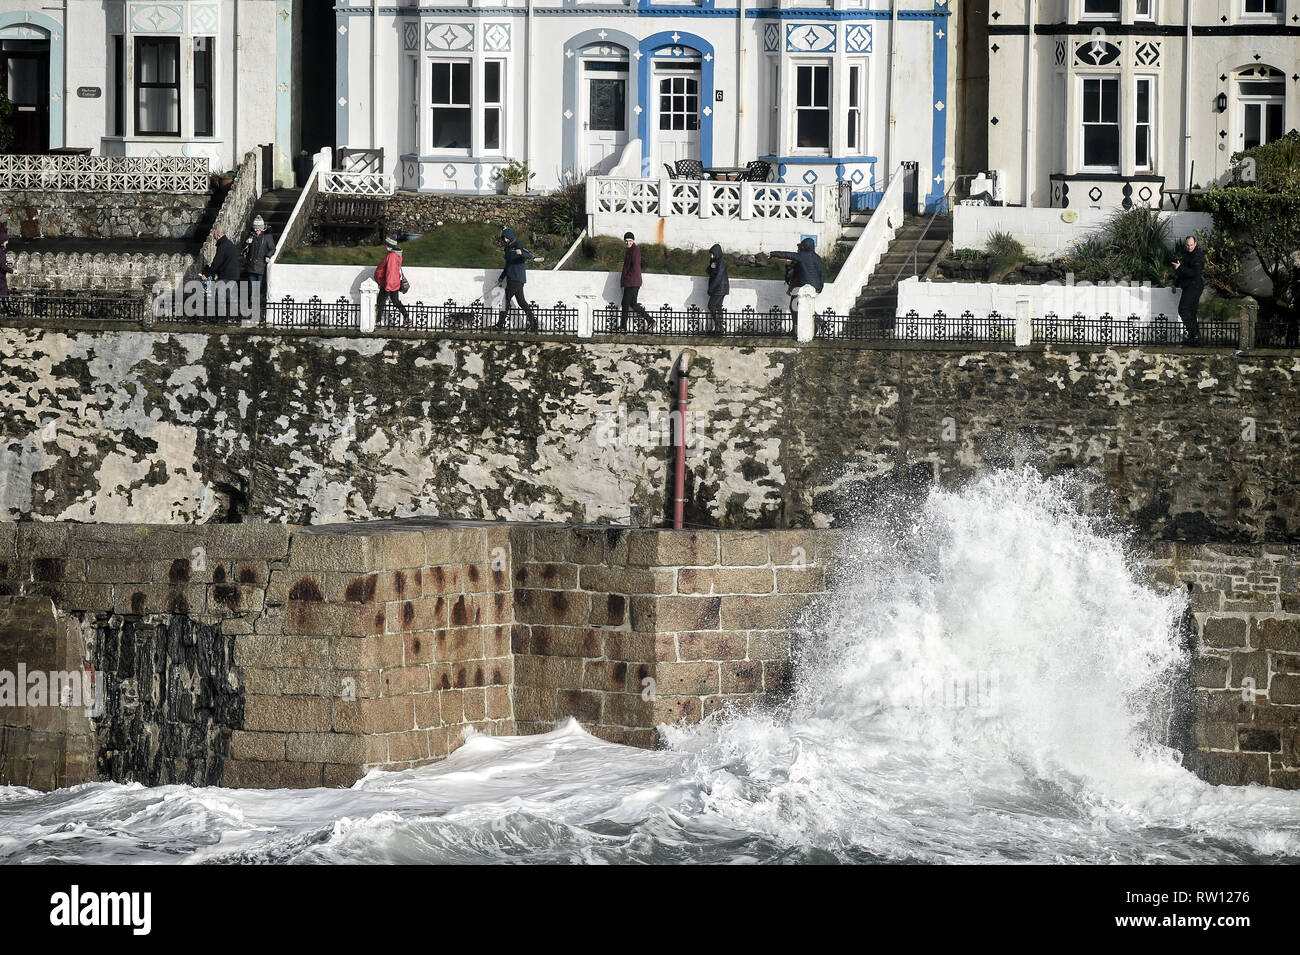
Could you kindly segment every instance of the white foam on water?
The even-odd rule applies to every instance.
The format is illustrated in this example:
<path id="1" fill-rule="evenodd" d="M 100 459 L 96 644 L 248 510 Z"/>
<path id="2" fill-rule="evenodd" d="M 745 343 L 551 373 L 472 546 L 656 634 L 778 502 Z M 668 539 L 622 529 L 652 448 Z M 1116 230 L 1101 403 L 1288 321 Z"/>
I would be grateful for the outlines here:
<path id="1" fill-rule="evenodd" d="M 1124 862 L 1300 861 L 1300 794 L 1258 787 L 1214 787 L 1197 780 L 1163 744 L 1158 707 L 1183 660 L 1178 629 L 1185 598 L 1145 587 L 1123 541 L 1080 512 L 1078 485 L 1025 472 L 998 472 L 958 490 L 933 489 L 915 508 L 895 508 L 853 538 L 839 564 L 835 591 L 801 623 L 792 698 L 778 707 L 717 716 L 698 726 L 667 729 L 668 749 L 652 752 L 602 742 L 570 720 L 549 734 L 524 737 L 474 737 L 443 763 L 399 773 L 372 773 L 348 790 L 264 791 L 89 784 L 49 794 L 0 788 L 0 861 L 229 862 L 731 861 Z"/>

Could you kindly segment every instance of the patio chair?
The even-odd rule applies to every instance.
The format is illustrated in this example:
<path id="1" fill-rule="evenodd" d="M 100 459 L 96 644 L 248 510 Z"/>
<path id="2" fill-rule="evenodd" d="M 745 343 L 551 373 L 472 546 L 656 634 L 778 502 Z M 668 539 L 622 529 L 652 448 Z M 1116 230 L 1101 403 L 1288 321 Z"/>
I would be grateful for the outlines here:
<path id="1" fill-rule="evenodd" d="M 771 163 L 761 160 L 755 160 L 747 162 L 745 172 L 742 177 L 742 181 L 751 182 L 767 182 L 771 173 Z"/>
<path id="2" fill-rule="evenodd" d="M 663 163 L 664 167 L 667 172 L 669 179 L 674 179 L 678 178 L 677 173 L 673 167 L 666 163 Z"/>
<path id="3" fill-rule="evenodd" d="M 678 160 L 675 165 L 678 178 L 686 178 L 701 179 L 705 178 L 704 168 L 700 160 L 690 159 Z"/>

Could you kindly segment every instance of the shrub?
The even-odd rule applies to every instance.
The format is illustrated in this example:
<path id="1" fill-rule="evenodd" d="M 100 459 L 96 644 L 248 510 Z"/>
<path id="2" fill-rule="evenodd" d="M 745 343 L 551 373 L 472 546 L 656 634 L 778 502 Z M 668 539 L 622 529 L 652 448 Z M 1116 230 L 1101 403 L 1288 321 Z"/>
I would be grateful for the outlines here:
<path id="1" fill-rule="evenodd" d="M 990 235 L 985 247 L 989 263 L 989 281 L 996 284 L 1017 268 L 1030 260 L 1022 243 L 1008 233 L 997 232 Z"/>
<path id="2" fill-rule="evenodd" d="M 1126 278 L 1132 281 L 1162 283 L 1171 264 L 1171 240 L 1168 222 L 1163 220 L 1158 210 L 1141 207 L 1134 208 L 1117 213 L 1108 220 L 1103 232 L 1113 278 Z"/>

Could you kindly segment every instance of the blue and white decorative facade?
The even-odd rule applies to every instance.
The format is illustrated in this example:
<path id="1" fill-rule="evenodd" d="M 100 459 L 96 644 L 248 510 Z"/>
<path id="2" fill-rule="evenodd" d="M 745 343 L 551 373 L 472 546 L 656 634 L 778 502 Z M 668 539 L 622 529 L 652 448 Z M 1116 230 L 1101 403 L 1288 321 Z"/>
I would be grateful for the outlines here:
<path id="1" fill-rule="evenodd" d="M 293 59 L 301 18 L 300 0 L 70 0 L 53 3 L 30 0 L 0 0 L 0 71 L 15 102 L 20 151 L 37 153 L 60 148 L 88 149 L 95 155 L 158 156 L 206 156 L 214 172 L 235 167 L 245 152 L 263 143 L 275 143 L 277 176 L 289 180 L 298 121 Z"/>
<path id="2" fill-rule="evenodd" d="M 498 191 L 497 171 L 510 159 L 526 160 L 537 175 L 531 186 L 545 189 L 608 171 L 635 142 L 644 178 L 658 178 L 665 164 L 696 158 L 706 167 L 740 167 L 755 159 L 767 160 L 781 182 L 810 184 L 851 182 L 857 205 L 874 205 L 892 169 L 905 160 L 919 164 L 919 206 L 933 205 L 947 192 L 955 78 L 949 66 L 954 45 L 949 0 L 758 0 L 633 0 L 627 3 L 574 0 L 408 0 L 336 0 L 336 140 L 339 146 L 382 148 L 400 187 L 413 190 L 482 193 Z"/>

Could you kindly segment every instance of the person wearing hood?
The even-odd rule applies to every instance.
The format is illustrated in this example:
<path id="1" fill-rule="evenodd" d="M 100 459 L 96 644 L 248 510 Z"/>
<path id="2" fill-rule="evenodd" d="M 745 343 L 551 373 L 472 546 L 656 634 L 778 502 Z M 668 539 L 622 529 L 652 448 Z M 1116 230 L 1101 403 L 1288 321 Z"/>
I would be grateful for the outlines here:
<path id="1" fill-rule="evenodd" d="M 9 296 L 8 275 L 15 271 L 14 267 L 10 265 L 8 247 L 9 235 L 5 232 L 0 232 L 0 307 L 6 315 L 15 315 L 15 310 Z"/>
<path id="2" fill-rule="evenodd" d="M 815 252 L 815 241 L 811 238 L 804 238 L 800 243 L 797 251 L 779 251 L 764 253 L 764 257 L 788 260 L 793 264 L 795 269 L 790 292 L 790 310 L 792 318 L 797 322 L 797 307 L 796 300 L 799 296 L 810 294 L 802 289 L 807 288 L 818 294 L 824 289 L 825 275 L 824 260 Z"/>
<path id="3" fill-rule="evenodd" d="M 246 239 L 244 253 L 249 279 L 253 286 L 254 300 L 260 303 L 267 267 L 275 249 L 274 239 L 266 229 L 266 223 L 262 216 L 258 214 L 253 221 L 253 234 Z"/>
<path id="4" fill-rule="evenodd" d="M 500 330 L 504 329 L 511 300 L 515 301 L 526 315 L 528 331 L 538 331 L 538 325 L 534 308 L 525 298 L 523 291 L 526 280 L 526 262 L 530 260 L 541 262 L 545 259 L 534 255 L 517 240 L 514 231 L 508 227 L 502 229 L 500 237 L 503 245 L 505 263 L 497 282 L 498 286 L 505 284 L 505 295 L 495 329 Z"/>
<path id="5" fill-rule="evenodd" d="M 376 324 L 382 324 L 385 307 L 390 299 L 401 315 L 404 327 L 409 327 L 411 323 L 406 307 L 397 295 L 403 290 L 402 285 L 404 280 L 402 272 L 402 251 L 396 239 L 388 236 L 385 240 L 386 252 L 384 258 L 374 272 L 374 279 L 378 286 Z"/>
<path id="6" fill-rule="evenodd" d="M 711 334 L 722 334 L 722 314 L 725 297 L 729 294 L 729 284 L 728 269 L 720 244 L 714 244 L 710 249 L 710 257 L 707 269 L 707 282 L 709 323 L 707 331 Z"/>

